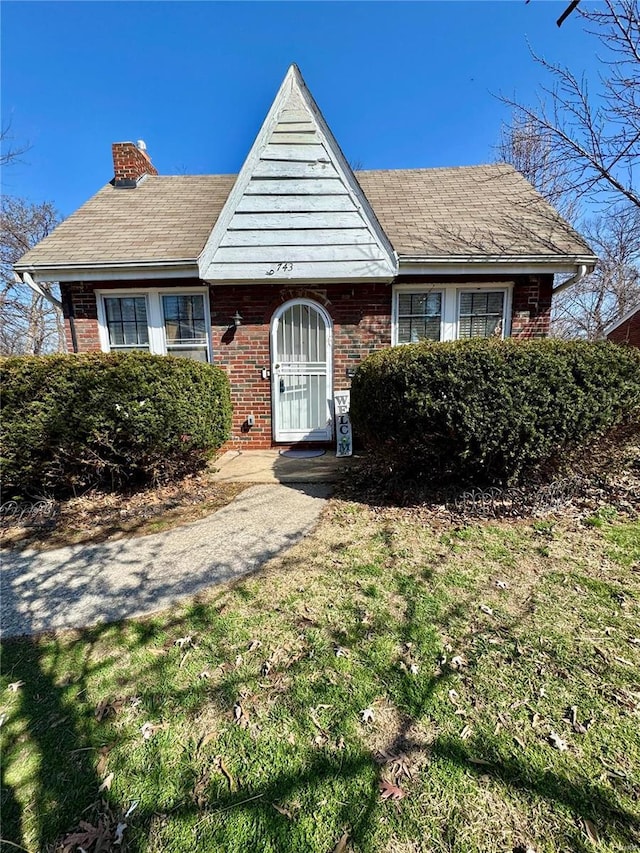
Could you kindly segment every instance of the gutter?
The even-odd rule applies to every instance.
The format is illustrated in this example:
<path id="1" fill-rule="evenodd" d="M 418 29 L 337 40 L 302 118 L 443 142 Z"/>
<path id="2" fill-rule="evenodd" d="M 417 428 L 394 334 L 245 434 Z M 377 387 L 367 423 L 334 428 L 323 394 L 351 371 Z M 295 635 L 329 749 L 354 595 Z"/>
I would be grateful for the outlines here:
<path id="1" fill-rule="evenodd" d="M 582 264 L 577 267 L 576 273 L 552 290 L 552 294 L 554 295 L 577 283 L 589 273 L 593 271 L 593 265 L 589 268 L 586 264 Z"/>
<path id="2" fill-rule="evenodd" d="M 547 273 L 574 272 L 577 267 L 584 267 L 588 272 L 594 268 L 597 258 L 592 255 L 561 256 L 557 255 L 505 255 L 470 254 L 462 255 L 417 256 L 399 256 L 399 272 L 414 274 L 435 274 L 445 272 L 450 274 L 479 273 L 532 274 Z"/>

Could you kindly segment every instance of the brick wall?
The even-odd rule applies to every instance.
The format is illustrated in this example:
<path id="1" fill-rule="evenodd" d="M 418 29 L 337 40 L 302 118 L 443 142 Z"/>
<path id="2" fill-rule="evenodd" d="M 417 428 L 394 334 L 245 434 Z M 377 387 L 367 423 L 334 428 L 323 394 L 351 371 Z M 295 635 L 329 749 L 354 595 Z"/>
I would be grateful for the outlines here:
<path id="1" fill-rule="evenodd" d="M 552 294 L 553 284 L 553 275 L 521 276 L 516 279 L 513 294 L 511 333 L 512 337 L 529 338 L 536 338 L 548 336 L 550 329 Z"/>
<path id="2" fill-rule="evenodd" d="M 618 343 L 628 344 L 633 346 L 640 347 L 640 309 L 625 322 L 612 331 L 607 337 L 610 341 Z"/>
<path id="3" fill-rule="evenodd" d="M 96 285 L 79 282 L 61 284 L 61 291 L 64 310 L 64 321 L 67 352 L 74 352 L 69 313 L 73 313 L 78 351 L 83 352 L 100 351 L 101 347 L 99 338 L 96 297 L 94 291 Z"/>
<path id="4" fill-rule="evenodd" d="M 209 288 L 214 359 L 231 378 L 234 415 L 231 446 L 258 448 L 272 446 L 271 380 L 262 378 L 261 371 L 271 367 L 270 340 L 271 319 L 277 308 L 291 299 L 307 298 L 324 306 L 333 321 L 333 386 L 335 390 L 348 389 L 351 383 L 345 372 L 373 351 L 391 343 L 391 286 L 378 284 L 326 284 L 315 287 L 288 286 L 280 282 L 255 285 L 221 285 Z M 516 278 L 513 295 L 512 335 L 522 337 L 541 337 L 548 333 L 550 316 L 552 276 L 524 276 Z M 79 283 L 62 284 L 63 300 L 73 306 L 79 352 L 100 350 L 95 289 L 123 288 L 124 282 Z M 494 276 L 468 276 L 460 283 L 507 283 Z M 171 287 L 171 281 L 152 280 L 129 284 L 141 287 Z M 428 285 L 442 283 L 442 278 L 424 277 L 411 283 Z M 200 280 L 181 280 L 174 281 L 176 286 L 202 286 Z M 65 320 L 68 348 L 73 351 L 68 316 Z M 241 325 L 236 329 L 231 319 L 238 310 L 243 319 Z M 255 425 L 249 428 L 246 422 L 249 414 L 254 415 Z"/>
<path id="5" fill-rule="evenodd" d="M 337 390 L 350 388 L 350 381 L 346 375 L 347 368 L 354 368 L 369 353 L 391 343 L 390 313 L 391 285 L 329 284 L 318 287 L 293 287 L 274 284 L 254 286 L 216 286 L 211 299 L 214 355 L 216 362 L 225 368 L 232 379 L 234 410 L 232 446 L 270 447 L 272 440 L 271 409 L 271 384 L 269 379 L 262 379 L 261 370 L 271 366 L 270 343 L 270 327 L 272 316 L 279 306 L 291 299 L 306 298 L 323 305 L 333 320 L 333 387 Z M 231 319 L 237 310 L 242 316 L 242 325 L 234 330 Z M 248 414 L 254 414 L 255 426 L 248 429 L 246 422 Z"/>

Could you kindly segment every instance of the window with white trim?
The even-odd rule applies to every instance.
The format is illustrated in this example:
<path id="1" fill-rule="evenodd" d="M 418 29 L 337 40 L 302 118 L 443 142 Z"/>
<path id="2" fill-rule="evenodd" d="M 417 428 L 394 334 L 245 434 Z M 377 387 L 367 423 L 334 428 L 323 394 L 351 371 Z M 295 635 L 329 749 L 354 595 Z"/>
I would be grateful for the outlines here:
<path id="1" fill-rule="evenodd" d="M 145 350 L 155 354 L 177 356 L 204 362 L 211 361 L 210 340 L 210 326 L 208 296 L 205 289 L 198 291 L 176 288 L 151 288 L 143 292 L 127 293 L 115 291 L 96 293 L 101 341 L 103 350 Z"/>
<path id="2" fill-rule="evenodd" d="M 445 341 L 475 337 L 504 337 L 510 333 L 510 319 L 512 283 L 488 283 L 475 286 L 460 284 L 436 284 L 430 287 L 401 284 L 393 287 L 392 345 L 417 342 L 422 340 Z"/>
<path id="3" fill-rule="evenodd" d="M 441 337 L 442 309 L 442 292 L 402 292 L 398 293 L 397 322 L 397 343 L 412 343 L 424 340 L 439 341 Z"/>
<path id="4" fill-rule="evenodd" d="M 501 336 L 504 317 L 505 291 L 464 291 L 460 293 L 458 317 L 458 338 L 487 337 Z"/>
<path id="5" fill-rule="evenodd" d="M 162 299 L 162 306 L 167 354 L 206 362 L 208 358 L 207 329 L 205 315 L 204 295 L 200 294 L 163 294 Z"/>
<path id="6" fill-rule="evenodd" d="M 104 297 L 105 316 L 110 348 L 116 350 L 149 350 L 149 332 L 147 314 L 147 304 L 145 296 L 119 296 L 115 297 Z"/>

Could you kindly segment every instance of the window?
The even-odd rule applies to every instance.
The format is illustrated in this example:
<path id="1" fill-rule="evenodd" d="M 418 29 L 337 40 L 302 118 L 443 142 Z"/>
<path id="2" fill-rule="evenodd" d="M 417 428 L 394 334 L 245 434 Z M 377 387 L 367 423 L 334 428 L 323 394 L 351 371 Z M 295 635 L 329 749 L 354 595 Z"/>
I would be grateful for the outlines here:
<path id="1" fill-rule="evenodd" d="M 396 285 L 393 290 L 392 344 L 406 344 L 424 340 L 435 341 L 450 341 L 462 338 L 502 336 L 509 335 L 512 283 L 492 283 L 476 285 L 450 284 L 439 283 L 414 287 L 406 284 Z"/>
<path id="2" fill-rule="evenodd" d="M 400 292 L 398 296 L 397 323 L 397 343 L 411 343 L 423 340 L 440 341 L 441 335 L 442 292 L 427 292 L 405 293 Z"/>
<path id="3" fill-rule="evenodd" d="M 167 354 L 206 362 L 208 358 L 207 331 L 205 317 L 204 295 L 199 294 L 162 295 L 162 304 Z"/>
<path id="4" fill-rule="evenodd" d="M 149 350 L 149 333 L 147 315 L 147 305 L 145 296 L 136 296 L 132 297 L 107 297 L 104 301 L 110 349 L 131 350 Z"/>
<path id="5" fill-rule="evenodd" d="M 502 326 L 504 314 L 504 291 L 493 291 L 489 292 L 464 292 L 460 293 L 458 337 L 463 338 L 500 336 L 502 332 Z"/>
<path id="6" fill-rule="evenodd" d="M 109 291 L 96 294 L 97 298 L 100 338 L 103 351 L 140 349 L 161 355 L 171 355 L 206 362 L 211 360 L 208 292 L 203 287 L 197 291 L 181 288 L 150 288 L 142 293 L 128 293 Z"/>

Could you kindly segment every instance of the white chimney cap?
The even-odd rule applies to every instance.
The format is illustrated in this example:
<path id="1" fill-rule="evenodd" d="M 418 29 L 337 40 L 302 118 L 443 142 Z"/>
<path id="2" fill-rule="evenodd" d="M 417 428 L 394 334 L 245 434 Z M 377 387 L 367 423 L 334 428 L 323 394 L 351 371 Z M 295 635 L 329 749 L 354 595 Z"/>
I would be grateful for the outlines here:
<path id="1" fill-rule="evenodd" d="M 137 141 L 137 148 L 142 151 L 146 151 L 148 149 L 144 140 L 141 139 Z"/>

